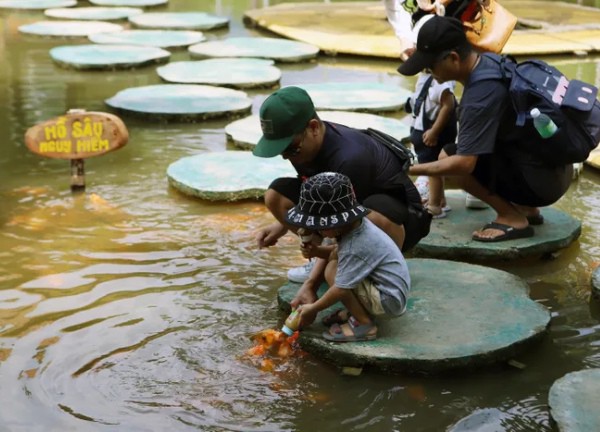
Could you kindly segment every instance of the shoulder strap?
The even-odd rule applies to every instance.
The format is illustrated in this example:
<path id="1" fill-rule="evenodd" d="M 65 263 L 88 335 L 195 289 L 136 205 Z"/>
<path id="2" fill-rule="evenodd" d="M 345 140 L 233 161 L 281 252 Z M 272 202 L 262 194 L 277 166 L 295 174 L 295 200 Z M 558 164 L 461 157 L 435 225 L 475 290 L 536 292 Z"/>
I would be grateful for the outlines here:
<path id="1" fill-rule="evenodd" d="M 416 100 L 414 105 L 413 112 L 415 117 L 418 117 L 423 104 L 424 104 L 428 91 L 431 85 L 433 80 L 433 76 L 429 76 L 429 77 L 425 82 L 421 90 L 419 95 Z"/>
<path id="2" fill-rule="evenodd" d="M 489 58 L 500 66 L 498 69 L 488 69 L 481 71 L 476 68 L 474 72 L 470 75 L 468 83 L 472 84 L 480 81 L 493 79 L 508 82 L 512 77 L 513 71 L 516 64 L 513 58 L 492 53 L 485 53 L 480 55 L 483 57 Z"/>

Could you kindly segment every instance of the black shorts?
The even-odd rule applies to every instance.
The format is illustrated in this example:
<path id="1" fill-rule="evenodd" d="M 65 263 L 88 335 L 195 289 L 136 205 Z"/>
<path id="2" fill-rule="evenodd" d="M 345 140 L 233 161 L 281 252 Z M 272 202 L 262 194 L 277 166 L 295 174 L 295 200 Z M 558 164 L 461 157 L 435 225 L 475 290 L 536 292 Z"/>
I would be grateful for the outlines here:
<path id="1" fill-rule="evenodd" d="M 384 193 L 379 193 L 368 196 L 361 204 L 366 207 L 383 215 L 396 224 L 404 226 L 406 235 L 402 251 L 404 252 L 415 246 L 421 238 L 428 234 L 431 217 L 429 213 L 419 208 L 409 206 L 402 200 L 390 194 Z M 293 203 L 297 204 L 299 200 L 302 180 L 298 178 L 278 178 L 273 181 L 269 187 L 292 201 Z"/>
<path id="2" fill-rule="evenodd" d="M 479 156 L 474 170 L 472 174 L 482 185 L 506 200 L 521 205 L 535 207 L 541 207 L 551 205 L 563 196 L 571 183 L 572 175 L 572 164 L 567 164 L 557 167 L 548 166 L 533 159 L 531 155 L 525 154 L 515 146 L 503 152 Z M 443 150 L 450 156 L 456 153 L 456 145 L 446 145 Z"/>

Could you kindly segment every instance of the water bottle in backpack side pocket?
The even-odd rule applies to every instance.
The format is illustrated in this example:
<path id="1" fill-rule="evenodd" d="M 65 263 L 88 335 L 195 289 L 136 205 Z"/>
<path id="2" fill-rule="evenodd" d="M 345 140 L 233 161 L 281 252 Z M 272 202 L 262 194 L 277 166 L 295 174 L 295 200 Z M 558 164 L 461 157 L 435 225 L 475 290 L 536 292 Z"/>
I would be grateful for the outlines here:
<path id="1" fill-rule="evenodd" d="M 530 112 L 531 118 L 532 116 L 534 126 L 542 138 L 546 139 L 551 137 L 557 132 L 558 128 L 554 122 L 548 115 L 541 113 L 538 108 L 533 108 Z"/>

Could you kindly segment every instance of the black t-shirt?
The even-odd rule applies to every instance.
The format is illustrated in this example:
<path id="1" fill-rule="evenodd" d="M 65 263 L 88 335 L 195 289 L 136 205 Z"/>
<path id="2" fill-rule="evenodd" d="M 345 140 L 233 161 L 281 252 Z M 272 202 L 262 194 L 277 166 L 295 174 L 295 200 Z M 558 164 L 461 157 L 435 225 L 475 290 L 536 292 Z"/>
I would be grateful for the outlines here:
<path id="1" fill-rule="evenodd" d="M 405 202 L 419 207 L 421 202 L 420 196 L 416 188 L 406 173 L 402 172 L 400 161 L 386 146 L 377 142 L 367 134 L 357 129 L 330 122 L 324 122 L 326 130 L 320 151 L 314 160 L 305 165 L 294 165 L 300 177 L 308 177 L 323 172 L 329 171 L 342 173 L 349 177 L 353 185 L 358 201 L 363 202 L 366 197 L 379 193 L 390 193 Z"/>
<path id="2" fill-rule="evenodd" d="M 462 97 L 458 108 L 459 130 L 457 144 L 457 155 L 475 155 L 479 156 L 489 154 L 495 151 L 502 151 L 502 147 L 516 140 L 520 132 L 515 124 L 516 114 L 511 104 L 507 85 L 499 79 L 486 79 L 473 83 L 467 82 L 464 88 Z M 500 65 L 487 57 L 482 56 L 473 73 L 481 73 L 489 68 L 499 70 Z"/>

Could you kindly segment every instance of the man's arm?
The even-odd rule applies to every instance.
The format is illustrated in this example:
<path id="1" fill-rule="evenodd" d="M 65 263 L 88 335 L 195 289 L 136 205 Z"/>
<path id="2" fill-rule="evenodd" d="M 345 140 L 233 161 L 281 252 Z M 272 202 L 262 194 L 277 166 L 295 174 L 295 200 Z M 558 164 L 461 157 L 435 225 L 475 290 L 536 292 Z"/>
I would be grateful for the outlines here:
<path id="1" fill-rule="evenodd" d="M 475 167 L 478 156 L 476 155 L 453 155 L 443 159 L 428 163 L 415 165 L 410 167 L 409 174 L 414 175 L 439 176 L 462 176 L 471 174 Z"/>

